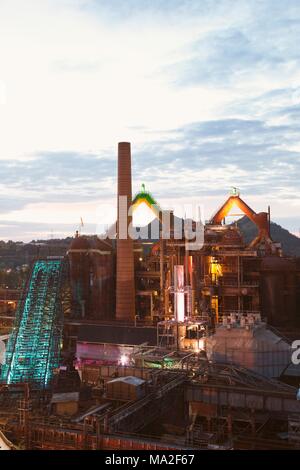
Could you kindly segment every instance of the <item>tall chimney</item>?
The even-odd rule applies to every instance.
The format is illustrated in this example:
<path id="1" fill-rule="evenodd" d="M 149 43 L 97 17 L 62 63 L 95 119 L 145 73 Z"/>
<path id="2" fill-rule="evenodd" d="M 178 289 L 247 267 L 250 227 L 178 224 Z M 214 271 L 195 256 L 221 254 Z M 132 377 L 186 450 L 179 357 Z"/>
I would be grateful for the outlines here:
<path id="1" fill-rule="evenodd" d="M 126 142 L 122 142 L 118 144 L 118 208 L 117 231 L 117 272 L 116 295 L 116 319 L 121 320 L 134 321 L 135 317 L 135 286 L 134 269 L 133 240 L 128 235 L 128 228 L 131 218 L 128 214 L 128 209 L 131 205 L 132 201 L 131 166 L 131 154 L 130 143 Z M 125 198 L 127 196 L 127 204 Z"/>

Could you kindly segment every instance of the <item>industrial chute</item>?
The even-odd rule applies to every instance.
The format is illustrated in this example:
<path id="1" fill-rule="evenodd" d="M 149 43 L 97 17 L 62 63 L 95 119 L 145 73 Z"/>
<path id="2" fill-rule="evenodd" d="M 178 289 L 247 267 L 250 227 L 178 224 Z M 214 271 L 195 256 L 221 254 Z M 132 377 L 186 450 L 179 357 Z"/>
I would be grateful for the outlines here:
<path id="1" fill-rule="evenodd" d="M 221 224 L 223 219 L 228 215 L 233 207 L 236 206 L 257 226 L 259 232 L 256 238 L 250 243 L 249 248 L 253 248 L 259 245 L 263 241 L 272 246 L 272 241 L 270 233 L 270 217 L 268 212 L 264 212 L 256 213 L 241 199 L 238 191 L 233 192 L 226 201 L 209 221 L 210 224 L 215 225 Z"/>

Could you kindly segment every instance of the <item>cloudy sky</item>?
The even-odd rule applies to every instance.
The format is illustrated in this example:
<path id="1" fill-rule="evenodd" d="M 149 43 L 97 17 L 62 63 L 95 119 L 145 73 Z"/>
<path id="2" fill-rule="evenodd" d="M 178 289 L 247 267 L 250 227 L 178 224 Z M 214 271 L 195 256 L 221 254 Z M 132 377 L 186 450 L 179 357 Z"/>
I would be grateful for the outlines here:
<path id="1" fill-rule="evenodd" d="M 110 223 L 114 216 L 117 142 L 124 140 L 132 142 L 134 192 L 144 183 L 163 207 L 193 202 L 203 203 L 206 219 L 224 201 L 231 186 L 238 186 L 243 198 L 258 212 L 271 205 L 273 220 L 299 235 L 300 220 L 300 0 L 91 0 L 0 0 L 0 238 L 24 240 L 54 236 L 72 235 L 83 217 L 85 232 L 94 232 L 101 223 Z"/>

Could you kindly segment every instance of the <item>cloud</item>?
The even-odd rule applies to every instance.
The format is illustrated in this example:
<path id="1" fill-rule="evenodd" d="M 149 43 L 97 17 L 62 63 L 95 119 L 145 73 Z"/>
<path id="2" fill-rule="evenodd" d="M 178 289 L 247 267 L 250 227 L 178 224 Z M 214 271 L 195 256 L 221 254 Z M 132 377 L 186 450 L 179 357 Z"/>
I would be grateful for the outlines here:
<path id="1" fill-rule="evenodd" d="M 260 195 L 264 201 L 277 199 L 300 201 L 299 179 L 300 171 L 300 152 L 291 149 L 297 142 L 298 124 L 282 125 L 271 125 L 261 120 L 223 119 L 219 120 L 193 123 L 170 131 L 164 135 L 162 139 L 133 148 L 133 172 L 134 190 L 138 189 L 140 183 L 145 182 L 157 198 L 167 199 L 171 197 L 175 200 L 192 195 L 206 199 L 213 196 L 223 196 L 230 186 L 239 186 L 246 195 Z M 116 194 L 116 155 L 109 153 L 102 155 L 65 152 L 47 152 L 34 156 L 28 161 L 12 162 L 2 161 L 2 183 L 6 188 L 7 193 L 19 191 L 19 195 L 5 205 L 5 197 L 1 206 L 3 211 L 21 209 L 26 205 L 63 203 L 67 204 L 92 203 L 103 200 L 113 199 Z"/>
<path id="2" fill-rule="evenodd" d="M 174 131 L 172 137 L 161 142 L 154 144 L 139 155 L 137 165 L 141 172 L 140 176 L 151 181 L 151 171 L 144 162 L 150 161 L 150 154 L 152 164 L 159 172 L 155 184 L 169 175 L 169 183 L 168 192 L 173 181 L 174 194 L 179 191 L 187 193 L 192 190 L 200 194 L 213 192 L 221 194 L 228 185 L 240 185 L 249 193 L 264 194 L 266 198 L 271 194 L 284 193 L 284 187 L 289 183 L 289 189 L 293 189 L 295 196 L 299 195 L 298 180 L 300 173 L 300 153 L 286 149 L 282 149 L 278 146 L 279 138 L 281 144 L 286 141 L 290 143 L 294 134 L 295 128 L 286 126 L 270 126 L 262 121 L 232 120 L 226 120 L 195 123 Z M 182 186 L 178 189 L 178 179 L 182 180 Z M 178 143 L 179 150 L 170 150 Z M 212 191 L 212 182 L 216 182 L 216 187 Z M 175 173 L 177 178 L 171 178 Z"/>
<path id="3" fill-rule="evenodd" d="M 263 67 L 267 60 L 266 55 L 252 44 L 249 38 L 240 31 L 236 30 L 225 30 L 217 33 L 212 33 L 194 43 L 191 47 L 190 58 L 170 66 L 168 72 L 177 78 L 174 79 L 175 84 L 181 86 L 188 86 L 198 84 L 203 84 L 228 86 L 236 81 L 240 75 L 253 67 Z M 279 58 L 269 57 L 269 61 L 273 64 L 279 62 Z"/>
<path id="4" fill-rule="evenodd" d="M 13 221 L 1 221 L 0 226 L 0 239 L 4 240 L 8 240 L 12 239 L 22 241 L 43 240 L 53 238 L 63 238 L 67 236 L 73 236 L 77 227 L 72 224 L 58 224 L 54 226 L 52 224 L 40 223 Z M 86 226 L 85 230 L 92 233 L 95 232 L 95 226 L 92 224 Z"/>
<path id="5" fill-rule="evenodd" d="M 81 215 L 93 222 L 97 205 L 104 201 L 114 201 L 116 190 L 116 149 L 118 140 L 132 141 L 134 191 L 143 181 L 163 205 L 193 197 L 205 202 L 209 212 L 225 199 L 229 185 L 238 186 L 256 210 L 263 210 L 271 203 L 274 216 L 291 221 L 300 211 L 300 145 L 299 141 L 300 85 L 300 5 L 298 0 L 277 1 L 191 0 L 113 0 L 109 2 L 97 0 L 27 0 L 3 0 L 0 4 L 0 23 L 3 39 L 0 44 L 1 63 L 0 82 L 0 145 L 1 183 L 0 216 L 7 222 L 22 224 L 25 219 L 36 232 L 38 221 L 59 226 L 69 232 Z M 13 225 L 8 225 L 7 230 L 14 232 Z M 1 96 L 5 88 L 5 101 Z"/>
<path id="6" fill-rule="evenodd" d="M 20 210 L 24 208 L 28 203 L 34 202 L 34 199 L 23 195 L 23 197 L 22 198 L 10 196 L 6 194 L 0 197 L 0 213 L 4 213 L 9 212 L 16 210 Z"/>
<path id="7" fill-rule="evenodd" d="M 64 151 L 66 152 L 45 152 L 42 154 L 32 156 L 29 160 L 19 161 L 4 160 L 1 162 L 2 184 L 7 188 L 13 191 L 18 190 L 29 193 L 33 196 L 29 199 L 24 198 L 29 202 L 36 200 L 59 200 L 70 197 L 74 200 L 82 200 L 102 194 L 104 196 L 110 195 L 111 181 L 115 173 L 115 162 L 110 158 L 103 156 L 102 158 L 94 154 L 83 154 Z"/>

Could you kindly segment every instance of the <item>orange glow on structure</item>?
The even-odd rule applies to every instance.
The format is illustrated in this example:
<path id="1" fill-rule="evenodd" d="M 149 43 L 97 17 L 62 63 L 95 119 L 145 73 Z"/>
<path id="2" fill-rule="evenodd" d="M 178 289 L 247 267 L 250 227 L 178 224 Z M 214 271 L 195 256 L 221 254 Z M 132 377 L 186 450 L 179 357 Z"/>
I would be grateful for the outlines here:
<path id="1" fill-rule="evenodd" d="M 264 238 L 271 240 L 270 234 L 269 219 L 269 214 L 266 212 L 255 213 L 238 195 L 231 195 L 212 218 L 210 221 L 211 224 L 220 224 L 224 218 L 228 215 L 233 206 L 235 205 L 242 210 L 245 215 L 258 227 L 259 231 L 258 237 L 254 240 L 253 245 L 254 245 L 259 241 Z"/>
<path id="2" fill-rule="evenodd" d="M 215 311 L 216 319 L 216 323 L 220 322 L 219 321 L 219 303 L 218 298 L 217 296 L 213 296 L 211 299 L 211 308 Z"/>

